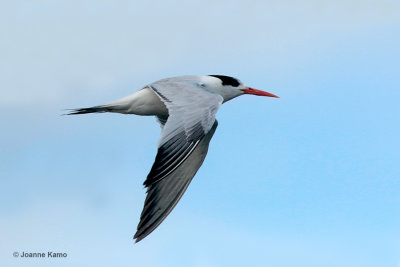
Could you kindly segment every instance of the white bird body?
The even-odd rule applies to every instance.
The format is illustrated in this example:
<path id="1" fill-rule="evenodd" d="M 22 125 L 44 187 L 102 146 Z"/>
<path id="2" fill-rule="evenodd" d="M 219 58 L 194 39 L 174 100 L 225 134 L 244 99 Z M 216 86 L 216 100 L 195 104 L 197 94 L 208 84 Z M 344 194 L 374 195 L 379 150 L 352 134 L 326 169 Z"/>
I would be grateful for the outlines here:
<path id="1" fill-rule="evenodd" d="M 113 107 L 120 113 L 129 114 L 133 114 L 147 116 L 159 116 L 168 117 L 168 111 L 165 105 L 155 93 L 149 87 L 145 87 L 140 90 L 128 96 L 109 103 L 104 106 Z"/>
<path id="2" fill-rule="evenodd" d="M 165 105 L 150 86 L 170 86 L 170 91 L 173 86 L 176 94 L 175 98 L 179 98 L 179 96 L 185 93 L 190 86 L 199 92 L 199 94 L 208 92 L 208 93 L 220 95 L 223 99 L 223 103 L 236 97 L 244 93 L 238 90 L 233 91 L 225 86 L 221 86 L 221 83 L 219 79 L 211 76 L 179 76 L 181 77 L 168 78 L 155 82 L 150 85 L 144 87 L 138 91 L 128 96 L 109 103 L 103 106 L 114 108 L 115 112 L 127 114 L 132 114 L 148 116 L 158 116 L 163 117 L 168 116 L 168 110 Z M 191 100 L 195 101 L 199 99 L 193 99 L 198 95 L 187 94 L 185 101 Z"/>
<path id="3" fill-rule="evenodd" d="M 243 94 L 250 94 L 273 97 L 278 96 L 243 85 L 239 80 L 231 77 L 219 75 L 209 75 L 207 76 L 183 76 L 164 79 L 150 84 L 131 95 L 104 105 L 74 110 L 69 115 L 90 113 L 109 112 L 150 116 L 156 116 L 162 127 L 162 131 L 159 143 L 157 156 L 151 170 L 144 183 L 147 188 L 147 195 L 137 231 L 134 237 L 137 243 L 151 233 L 168 215 L 176 205 L 204 160 L 207 153 L 209 143 L 217 127 L 216 114 L 221 104 Z"/>

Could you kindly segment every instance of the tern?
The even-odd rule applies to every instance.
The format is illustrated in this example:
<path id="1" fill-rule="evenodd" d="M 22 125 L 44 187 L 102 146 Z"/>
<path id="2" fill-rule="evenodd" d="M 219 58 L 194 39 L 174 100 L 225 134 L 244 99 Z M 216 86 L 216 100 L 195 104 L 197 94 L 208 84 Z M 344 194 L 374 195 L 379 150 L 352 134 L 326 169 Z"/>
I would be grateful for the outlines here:
<path id="1" fill-rule="evenodd" d="M 150 116 L 155 116 L 160 124 L 162 129 L 155 161 L 143 185 L 147 188 L 147 195 L 134 238 L 137 243 L 154 231 L 169 214 L 180 199 L 203 162 L 207 154 L 209 143 L 217 127 L 216 113 L 222 104 L 234 98 L 244 94 L 272 97 L 279 97 L 273 94 L 246 86 L 238 79 L 222 75 L 207 75 L 203 76 L 182 76 L 163 79 L 147 85 L 138 91 L 124 98 L 102 105 L 85 108 L 74 109 L 68 115 L 109 112 Z"/>

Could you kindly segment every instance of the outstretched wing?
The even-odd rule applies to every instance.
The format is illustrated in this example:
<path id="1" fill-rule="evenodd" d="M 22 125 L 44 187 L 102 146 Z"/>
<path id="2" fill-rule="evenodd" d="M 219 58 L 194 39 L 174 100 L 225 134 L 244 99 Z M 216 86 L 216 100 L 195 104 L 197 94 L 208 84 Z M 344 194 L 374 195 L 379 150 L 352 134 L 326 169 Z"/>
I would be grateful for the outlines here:
<path id="1" fill-rule="evenodd" d="M 196 86 L 185 83 L 155 83 L 149 86 L 160 98 L 168 108 L 169 116 L 165 124 L 161 121 L 163 128 L 155 161 L 149 174 L 144 184 L 147 189 L 147 194 L 137 231 L 134 237 L 137 243 L 153 231 L 169 214 L 182 196 L 195 174 L 202 164 L 208 151 L 208 146 L 217 126 L 217 122 L 215 118 L 216 113 L 223 100 L 220 95 L 210 93 Z"/>
<path id="2" fill-rule="evenodd" d="M 136 242 L 138 242 L 144 238 L 157 228 L 161 223 L 169 214 L 178 202 L 189 185 L 192 179 L 202 164 L 207 154 L 209 143 L 217 127 L 217 121 L 215 121 L 214 125 L 206 135 L 201 140 L 194 150 L 178 168 L 173 172 L 163 179 L 156 182 L 148 186 L 147 194 L 144 206 L 137 229 L 135 236 Z"/>

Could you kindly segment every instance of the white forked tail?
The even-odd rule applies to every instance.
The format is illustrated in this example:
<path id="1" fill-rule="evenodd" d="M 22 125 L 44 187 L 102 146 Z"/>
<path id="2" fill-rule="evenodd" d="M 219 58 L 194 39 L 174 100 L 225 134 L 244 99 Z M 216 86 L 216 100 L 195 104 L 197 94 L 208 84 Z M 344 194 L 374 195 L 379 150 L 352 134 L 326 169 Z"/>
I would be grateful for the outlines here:
<path id="1" fill-rule="evenodd" d="M 163 117 L 168 117 L 168 111 L 166 107 L 159 98 L 152 90 L 146 87 L 128 96 L 109 103 L 104 105 L 100 105 L 87 108 L 74 109 L 66 115 L 74 115 L 92 113 L 115 112 L 115 113 L 130 114 L 143 115 L 147 116 L 152 115 Z"/>

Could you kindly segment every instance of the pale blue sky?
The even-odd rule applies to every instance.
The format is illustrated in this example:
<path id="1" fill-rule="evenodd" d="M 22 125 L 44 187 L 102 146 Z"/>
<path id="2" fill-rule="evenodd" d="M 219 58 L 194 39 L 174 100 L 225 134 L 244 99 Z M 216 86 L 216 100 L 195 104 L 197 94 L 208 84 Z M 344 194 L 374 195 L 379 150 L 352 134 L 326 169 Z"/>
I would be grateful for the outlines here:
<path id="1" fill-rule="evenodd" d="M 4 1 L 0 3 L 0 83 L 1 87 L 0 110 L 0 227 L 0 262 L 6 266 L 285 266 L 400 266 L 400 144 L 399 93 L 400 79 L 400 1 L 313 1 L 54 1 Z M 132 240 L 146 194 L 142 184 L 153 162 L 160 129 L 154 118 L 111 114 L 76 116 L 61 116 L 63 109 L 83 107 L 104 103 L 132 93 L 148 83 L 162 78 L 186 74 L 222 74 L 237 77 L 250 86 L 279 95 L 280 99 L 245 96 L 224 104 L 218 114 L 219 125 L 205 162 L 176 208 L 156 231 L 136 246 Z M 13 251 L 42 252 L 53 251 L 69 253 L 67 259 L 13 259 Z"/>

